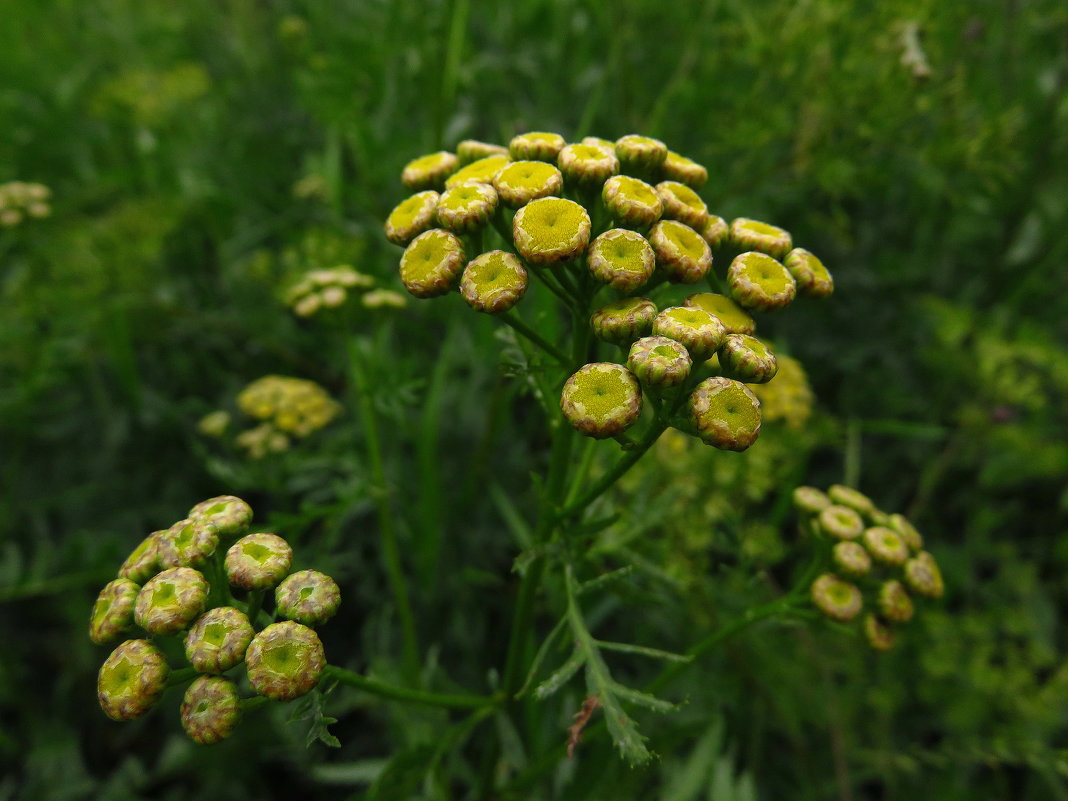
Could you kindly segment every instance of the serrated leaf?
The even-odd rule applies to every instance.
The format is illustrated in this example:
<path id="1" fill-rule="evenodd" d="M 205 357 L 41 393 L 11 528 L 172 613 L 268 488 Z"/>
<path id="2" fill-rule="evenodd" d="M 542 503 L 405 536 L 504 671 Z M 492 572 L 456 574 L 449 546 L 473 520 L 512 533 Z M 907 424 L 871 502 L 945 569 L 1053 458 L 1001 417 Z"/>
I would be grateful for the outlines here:
<path id="1" fill-rule="evenodd" d="M 574 676 L 586 661 L 585 655 L 580 649 L 576 648 L 569 659 L 555 672 L 537 687 L 534 692 L 535 697 L 540 700 L 547 698 L 556 692 Z"/>

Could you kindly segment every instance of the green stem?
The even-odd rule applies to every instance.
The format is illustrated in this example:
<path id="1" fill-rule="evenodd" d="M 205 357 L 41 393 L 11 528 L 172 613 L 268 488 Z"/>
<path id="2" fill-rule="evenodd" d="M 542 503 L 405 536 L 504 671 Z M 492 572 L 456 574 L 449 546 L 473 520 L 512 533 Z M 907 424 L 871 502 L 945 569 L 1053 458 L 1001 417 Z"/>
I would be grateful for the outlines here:
<path id="1" fill-rule="evenodd" d="M 511 310 L 496 316 L 503 322 L 554 358 L 561 366 L 568 367 L 571 362 L 565 354 L 524 323 L 519 316 Z"/>
<path id="2" fill-rule="evenodd" d="M 246 615 L 250 623 L 254 626 L 256 618 L 261 609 L 264 596 L 264 590 L 254 590 L 249 593 L 246 609 Z"/>
<path id="3" fill-rule="evenodd" d="M 503 700 L 502 696 L 489 696 L 462 694 L 449 694 L 435 693 L 386 683 L 334 665 L 326 665 L 322 676 L 332 678 L 340 683 L 381 697 L 410 703 L 456 709 L 473 709 L 496 706 Z"/>
<path id="4" fill-rule="evenodd" d="M 172 687 L 187 683 L 196 677 L 198 673 L 194 668 L 188 667 L 171 671 L 167 678 L 166 687 Z"/>

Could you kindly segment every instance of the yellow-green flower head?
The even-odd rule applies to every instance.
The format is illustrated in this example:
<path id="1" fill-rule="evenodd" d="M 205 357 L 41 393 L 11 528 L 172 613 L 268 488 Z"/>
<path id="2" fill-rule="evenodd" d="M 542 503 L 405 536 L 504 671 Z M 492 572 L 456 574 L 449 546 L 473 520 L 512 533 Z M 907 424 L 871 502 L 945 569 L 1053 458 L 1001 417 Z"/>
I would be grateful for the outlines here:
<path id="1" fill-rule="evenodd" d="M 832 504 L 829 497 L 822 491 L 817 488 L 809 486 L 800 486 L 794 489 L 792 496 L 794 507 L 801 513 L 807 515 L 815 515 Z"/>
<path id="2" fill-rule="evenodd" d="M 617 139 L 615 143 L 615 151 L 624 172 L 634 171 L 651 173 L 659 169 L 666 162 L 668 151 L 666 145 L 658 139 L 634 134 L 630 134 Z"/>
<path id="3" fill-rule="evenodd" d="M 444 295 L 452 290 L 466 262 L 462 242 L 455 234 L 441 229 L 432 229 L 416 237 L 404 252 L 400 264 L 400 277 L 409 293 L 418 298 L 431 298 Z"/>
<path id="4" fill-rule="evenodd" d="M 469 233 L 485 226 L 496 210 L 499 201 L 497 192 L 490 184 L 470 182 L 451 186 L 441 194 L 435 211 L 437 222 L 442 226 L 456 233 Z"/>
<path id="5" fill-rule="evenodd" d="M 444 151 L 439 151 L 413 160 L 404 167 L 401 178 L 403 183 L 413 191 L 418 191 L 430 189 L 441 190 L 447 177 L 456 172 L 459 166 L 459 160 L 455 154 Z"/>
<path id="6" fill-rule="evenodd" d="M 172 525 L 158 541 L 157 552 L 160 565 L 164 568 L 185 567 L 198 567 L 204 564 L 215 551 L 219 541 L 218 529 L 213 524 L 204 520 L 194 520 L 186 518 Z"/>
<path id="7" fill-rule="evenodd" d="M 534 160 L 555 163 L 559 154 L 566 144 L 566 140 L 558 134 L 546 132 L 528 132 L 514 137 L 509 144 L 509 153 L 512 159 L 519 160 Z"/>
<path id="8" fill-rule="evenodd" d="M 907 622 L 911 619 L 914 613 L 914 606 L 902 583 L 895 579 L 884 581 L 880 587 L 878 597 L 879 610 L 884 618 L 892 622 L 902 623 Z"/>
<path id="9" fill-rule="evenodd" d="M 524 295 L 528 286 L 528 273 L 522 262 L 513 254 L 499 250 L 493 250 L 482 254 L 468 263 L 464 270 L 460 285 L 460 292 L 465 301 L 475 310 L 490 314 L 502 313 L 514 307 Z"/>
<path id="10" fill-rule="evenodd" d="M 666 179 L 682 183 L 693 189 L 699 189 L 707 182 L 708 176 L 707 169 L 699 163 L 669 150 L 662 166 L 662 174 Z"/>
<path id="11" fill-rule="evenodd" d="M 749 251 L 734 257 L 727 274 L 727 281 L 732 296 L 736 302 L 747 310 L 772 311 L 783 308 L 793 301 L 796 294 L 796 285 L 793 278 L 783 265 L 770 256 L 756 251 Z"/>
<path id="12" fill-rule="evenodd" d="M 124 561 L 118 572 L 119 577 L 129 579 L 138 584 L 142 584 L 154 575 L 161 569 L 158 556 L 158 542 L 166 534 L 167 529 L 154 532 L 144 539 Z"/>
<path id="13" fill-rule="evenodd" d="M 134 605 L 141 586 L 128 579 L 120 578 L 108 583 L 100 593 L 94 604 L 90 618 L 89 637 L 94 644 L 103 644 L 115 639 L 124 631 L 130 628 L 134 622 Z"/>
<path id="14" fill-rule="evenodd" d="M 134 616 L 137 623 L 151 635 L 173 634 L 184 629 L 204 611 L 210 585 L 199 571 L 186 567 L 175 567 L 163 571 L 151 579 L 141 588 L 136 599 Z"/>
<path id="15" fill-rule="evenodd" d="M 276 607 L 280 615 L 308 626 L 315 626 L 326 622 L 335 614 L 340 604 L 341 597 L 338 585 L 330 576 L 316 570 L 302 570 L 287 576 L 275 590 Z"/>
<path id="16" fill-rule="evenodd" d="M 503 204 L 510 208 L 518 208 L 535 199 L 560 195 L 564 185 L 564 179 L 561 171 L 551 164 L 542 161 L 524 160 L 510 163 L 497 173 L 493 180 L 493 184 Z"/>
<path id="17" fill-rule="evenodd" d="M 249 681 L 255 691 L 261 695 L 276 701 L 287 701 L 303 696 L 315 687 L 326 664 L 325 654 L 321 641 L 313 629 L 291 620 L 269 625 L 255 636 L 246 653 L 246 664 Z"/>
<path id="18" fill-rule="evenodd" d="M 292 303 L 294 313 L 301 317 L 306 318 L 315 315 L 323 306 L 323 299 L 318 293 L 301 296 Z"/>
<path id="19" fill-rule="evenodd" d="M 180 710 L 181 724 L 189 738 L 198 744 L 207 745 L 216 743 L 230 736 L 240 720 L 239 697 L 236 685 L 229 679 L 217 676 L 200 676 L 193 681 L 185 692 Z"/>
<path id="20" fill-rule="evenodd" d="M 784 260 L 784 265 L 793 277 L 797 285 L 798 293 L 804 296 L 819 298 L 829 297 L 833 292 L 834 285 L 832 276 L 820 260 L 810 252 L 801 248 L 794 248 L 788 252 Z"/>
<path id="21" fill-rule="evenodd" d="M 669 307 L 658 313 L 653 322 L 653 333 L 673 339 L 685 346 L 693 360 L 698 361 L 704 360 L 717 351 L 726 336 L 725 328 L 717 317 L 701 309 L 692 307 Z"/>
<path id="22" fill-rule="evenodd" d="M 638 233 L 627 229 L 617 228 L 602 233 L 591 243 L 587 256 L 587 264 L 591 274 L 600 282 L 611 286 L 621 292 L 628 293 L 643 287 L 652 276 L 656 265 L 654 252 L 648 241 Z"/>
<path id="23" fill-rule="evenodd" d="M 917 594 L 926 598 L 937 599 L 943 595 L 944 589 L 944 584 L 941 572 L 933 556 L 926 551 L 922 551 L 914 557 L 906 561 L 904 569 L 905 580 L 909 587 Z"/>
<path id="24" fill-rule="evenodd" d="M 628 345 L 636 339 L 651 332 L 654 319 L 657 313 L 657 307 L 650 299 L 639 298 L 627 298 L 607 304 L 594 312 L 591 316 L 590 323 L 594 333 L 599 339 L 613 344 Z"/>
<path id="25" fill-rule="evenodd" d="M 875 614 L 870 613 L 865 616 L 863 623 L 863 629 L 866 640 L 871 648 L 878 651 L 888 651 L 893 647 L 895 640 L 894 632 L 887 623 L 879 619 Z"/>
<path id="26" fill-rule="evenodd" d="M 265 423 L 245 431 L 235 437 L 235 444 L 240 448 L 247 450 L 249 457 L 255 459 L 259 459 L 270 453 L 276 453 L 286 451 L 290 446 L 290 441 L 288 436 L 274 428 L 270 423 Z"/>
<path id="27" fill-rule="evenodd" d="M 869 497 L 855 489 L 841 484 L 830 485 L 827 492 L 832 501 L 836 504 L 854 509 L 862 516 L 871 516 L 875 510 L 875 505 Z"/>
<path id="28" fill-rule="evenodd" d="M 198 618 L 185 637 L 184 644 L 185 655 L 192 666 L 200 673 L 222 673 L 242 662 L 255 632 L 246 614 L 233 607 L 226 606 L 210 609 Z"/>
<path id="29" fill-rule="evenodd" d="M 660 218 L 663 211 L 662 201 L 653 186 L 637 178 L 624 175 L 614 175 L 606 180 L 602 190 L 602 200 L 615 221 L 621 225 L 636 228 L 644 228 L 652 225 Z"/>
<path id="30" fill-rule="evenodd" d="M 242 535 L 247 529 L 253 517 L 253 511 L 247 502 L 231 494 L 207 499 L 196 504 L 188 513 L 188 518 L 196 522 L 206 522 L 215 526 L 220 536 L 229 538 Z"/>
<path id="31" fill-rule="evenodd" d="M 274 428 L 303 438 L 326 425 L 340 413 L 340 407 L 321 386 L 312 381 L 284 376 L 265 376 L 249 384 L 237 397 L 237 404 L 244 413 L 261 420 L 269 421 Z M 266 439 L 275 432 L 269 429 L 259 435 Z M 288 448 L 288 441 L 284 438 L 280 449 Z M 274 449 L 268 441 L 268 449 Z"/>
<path id="32" fill-rule="evenodd" d="M 756 251 L 767 254 L 777 259 L 783 259 L 792 248 L 792 239 L 790 234 L 784 229 L 762 222 L 746 218 L 736 218 L 730 224 L 730 237 L 731 243 L 736 249 Z"/>
<path id="33" fill-rule="evenodd" d="M 197 423 L 197 428 L 200 433 L 208 437 L 219 439 L 224 435 L 231 422 L 231 414 L 225 410 L 219 409 L 208 413 L 201 418 Z"/>
<path id="34" fill-rule="evenodd" d="M 385 222 L 385 233 L 388 241 L 401 246 L 407 246 L 416 236 L 430 228 L 434 222 L 436 210 L 440 196 L 438 192 L 431 190 L 426 190 L 413 195 L 400 203 L 392 210 Z"/>
<path id="35" fill-rule="evenodd" d="M 774 354 L 767 345 L 753 336 L 742 334 L 730 334 L 725 337 L 718 351 L 719 360 L 722 367 L 728 375 L 744 382 L 754 384 L 766 383 L 776 376 L 778 363 Z"/>
<path id="36" fill-rule="evenodd" d="M 816 607 L 826 616 L 839 622 L 848 622 L 855 618 L 861 611 L 863 604 L 860 590 L 854 585 L 841 579 L 833 574 L 823 574 L 814 581 L 811 587 L 811 598 Z"/>
<path id="37" fill-rule="evenodd" d="M 697 387 L 689 399 L 689 410 L 696 433 L 703 442 L 719 449 L 735 451 L 744 451 L 754 443 L 759 436 L 761 425 L 760 402 L 749 388 L 740 382 L 721 377 L 713 377 L 704 380 Z"/>
<path id="38" fill-rule="evenodd" d="M 284 539 L 272 533 L 254 533 L 241 538 L 228 549 L 225 559 L 225 570 L 230 584 L 245 590 L 262 590 L 275 586 L 289 571 L 292 561 L 292 549 Z"/>
<path id="39" fill-rule="evenodd" d="M 923 538 L 919 532 L 905 516 L 898 513 L 889 515 L 886 525 L 894 530 L 901 535 L 911 551 L 916 552 L 921 551 L 924 546 Z"/>
<path id="40" fill-rule="evenodd" d="M 819 512 L 818 519 L 820 529 L 831 538 L 841 540 L 854 540 L 860 537 L 864 530 L 864 522 L 856 510 L 849 507 L 838 505 L 830 505 Z"/>
<path id="41" fill-rule="evenodd" d="M 510 158 L 506 155 L 491 155 L 475 161 L 463 167 L 445 181 L 445 186 L 449 187 L 472 182 L 479 183 L 492 184 L 493 179 L 500 170 L 510 163 Z"/>
<path id="42" fill-rule="evenodd" d="M 709 214 L 703 226 L 697 230 L 713 250 L 717 250 L 728 240 L 729 228 L 725 220 L 721 217 Z"/>
<path id="43" fill-rule="evenodd" d="M 502 146 L 471 139 L 461 141 L 457 146 L 456 151 L 461 164 L 465 165 L 481 159 L 493 156 L 508 156 L 508 149 Z"/>
<path id="44" fill-rule="evenodd" d="M 612 147 L 606 148 L 595 144 L 571 144 L 563 148 L 558 157 L 557 163 L 568 184 L 589 188 L 600 188 L 608 178 L 618 173 L 619 163 Z"/>
<path id="45" fill-rule="evenodd" d="M 909 555 L 908 547 L 900 536 L 891 529 L 880 526 L 873 526 L 865 530 L 863 534 L 863 541 L 864 545 L 876 561 L 889 566 L 900 566 L 904 564 Z"/>
<path id="46" fill-rule="evenodd" d="M 545 266 L 563 263 L 581 255 L 589 243 L 591 232 L 591 219 L 585 208 L 572 201 L 555 197 L 547 197 L 533 201 L 519 209 L 513 220 L 513 237 L 516 248 L 520 255 L 532 264 Z"/>
<path id="47" fill-rule="evenodd" d="M 133 720 L 146 714 L 155 704 L 166 687 L 169 670 L 166 660 L 161 651 L 147 639 L 127 640 L 114 649 L 100 669 L 97 681 L 98 700 L 103 711 L 111 719 L 117 721 Z"/>
<path id="48" fill-rule="evenodd" d="M 662 202 L 663 212 L 663 217 L 677 220 L 689 226 L 697 231 L 701 231 L 707 222 L 709 217 L 707 206 L 697 193 L 687 185 L 676 181 L 664 181 L 656 185 L 655 189 Z"/>
<path id="49" fill-rule="evenodd" d="M 872 565 L 872 560 L 867 550 L 856 541 L 840 541 L 833 546 L 832 557 L 836 568 L 842 573 L 849 576 L 857 577 L 865 575 L 870 572 Z"/>
<path id="50" fill-rule="evenodd" d="M 639 339 L 630 347 L 627 366 L 643 385 L 651 387 L 662 388 L 674 386 L 684 381 L 690 373 L 691 360 L 686 348 L 678 342 L 663 336 L 651 336 Z"/>
<path id="51" fill-rule="evenodd" d="M 408 302 L 404 295 L 389 289 L 378 288 L 368 292 L 361 297 L 361 304 L 368 309 L 392 309 L 397 310 L 406 308 Z"/>
<path id="52" fill-rule="evenodd" d="M 799 361 L 790 357 L 779 355 L 777 359 L 778 369 L 774 380 L 753 387 L 754 391 L 760 399 L 763 407 L 765 419 L 769 421 L 778 420 L 784 421 L 788 427 L 797 430 L 803 427 L 811 415 L 814 402 L 814 397 L 805 372 Z"/>
<path id="53" fill-rule="evenodd" d="M 753 334 L 756 329 L 755 321 L 750 315 L 729 297 L 714 293 L 700 293 L 689 296 L 683 304 L 688 307 L 701 309 L 708 312 L 718 318 L 724 326 L 726 333 L 735 334 Z"/>
<path id="54" fill-rule="evenodd" d="M 705 240 L 690 227 L 675 220 L 661 220 L 653 226 L 650 232 L 649 239 L 656 256 L 656 262 L 659 267 L 671 281 L 686 284 L 698 282 L 706 276 L 712 264 L 711 249 Z"/>
<path id="55" fill-rule="evenodd" d="M 581 144 L 589 146 L 597 147 L 610 153 L 615 157 L 615 142 L 600 137 L 588 136 L 581 139 Z"/>
<path id="56" fill-rule="evenodd" d="M 591 363 L 582 367 L 565 382 L 561 396 L 560 405 L 564 416 L 573 427 L 584 435 L 598 439 L 608 438 L 622 433 L 636 422 L 641 413 L 642 397 L 638 379 L 624 366 L 613 363 Z"/>

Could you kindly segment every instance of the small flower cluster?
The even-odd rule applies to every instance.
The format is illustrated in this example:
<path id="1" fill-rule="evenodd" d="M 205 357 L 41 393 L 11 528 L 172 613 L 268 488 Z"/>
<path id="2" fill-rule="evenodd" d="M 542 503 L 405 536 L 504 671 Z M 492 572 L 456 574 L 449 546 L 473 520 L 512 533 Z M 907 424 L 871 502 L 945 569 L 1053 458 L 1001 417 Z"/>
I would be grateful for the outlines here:
<path id="1" fill-rule="evenodd" d="M 833 485 L 825 492 L 813 487 L 803 486 L 795 490 L 793 499 L 802 521 L 802 528 L 830 546 L 835 571 L 821 574 L 811 586 L 812 601 L 825 616 L 840 622 L 850 622 L 862 614 L 865 594 L 875 610 L 865 614 L 862 623 L 864 634 L 871 647 L 877 650 L 887 650 L 894 645 L 894 627 L 908 622 L 915 613 L 913 598 L 939 599 L 945 590 L 941 573 L 933 556 L 923 549 L 923 539 L 913 525 L 901 514 L 888 514 L 877 508 L 870 498 L 856 490 L 842 485 Z"/>
<path id="2" fill-rule="evenodd" d="M 140 635 L 120 643 L 100 667 L 97 684 L 98 700 L 106 716 L 120 722 L 146 715 L 169 685 L 171 667 L 161 645 L 162 638 L 181 637 L 187 662 L 199 674 L 188 687 L 181 706 L 181 723 L 189 738 L 206 745 L 228 737 L 240 720 L 242 679 L 235 669 L 242 664 L 251 691 L 270 700 L 285 701 L 304 695 L 315 687 L 326 664 L 322 643 L 312 627 L 328 621 L 340 604 L 340 592 L 332 578 L 312 569 L 290 573 L 293 551 L 286 541 L 272 533 L 247 533 L 253 514 L 247 503 L 233 496 L 219 496 L 196 504 L 186 518 L 145 538 L 119 568 L 118 577 L 106 585 L 97 598 L 90 617 L 89 636 L 95 644 L 106 644 L 132 632 Z M 273 588 L 275 604 L 272 616 L 259 609 L 263 594 Z"/>
<path id="3" fill-rule="evenodd" d="M 358 271 L 349 265 L 340 265 L 329 269 L 316 269 L 309 271 L 285 293 L 285 301 L 297 316 L 307 318 L 315 315 L 321 311 L 341 307 L 353 296 L 358 297 L 365 308 L 402 308 L 408 303 L 402 294 L 387 289 L 377 288 L 374 278 Z"/>
<path id="4" fill-rule="evenodd" d="M 697 191 L 709 178 L 706 168 L 650 137 L 629 134 L 613 142 L 591 136 L 571 145 L 556 133 L 531 132 L 514 137 L 507 147 L 469 140 L 460 143 L 455 152 L 440 151 L 407 163 L 401 179 L 415 193 L 392 211 L 385 224 L 386 237 L 406 249 L 400 261 L 400 278 L 412 296 L 429 299 L 458 290 L 470 307 L 489 314 L 507 313 L 523 298 L 532 275 L 566 300 L 588 309 L 602 290 L 616 297 L 593 313 L 590 324 L 597 338 L 630 349 L 626 364 L 593 362 L 576 371 L 564 385 L 560 406 L 569 422 L 584 435 L 600 438 L 620 435 L 640 418 L 644 390 L 658 400 L 687 401 L 689 414 L 680 425 L 714 447 L 744 451 L 760 434 L 760 403 L 746 384 L 770 381 L 778 368 L 773 353 L 754 335 L 753 311 L 768 312 L 786 307 L 798 294 L 824 298 L 833 292 L 833 280 L 824 265 L 808 251 L 794 246 L 789 232 L 746 217 L 727 221 L 711 213 Z M 693 295 L 682 305 L 659 309 L 651 299 L 638 296 L 664 282 L 687 284 L 718 280 L 712 270 L 713 252 L 733 254 L 725 276 L 727 294 L 704 292 Z M 482 249 L 486 231 L 497 231 L 504 249 Z M 700 371 L 713 356 L 713 374 L 701 380 Z"/>
<path id="5" fill-rule="evenodd" d="M 52 192 L 48 187 L 39 183 L 31 183 L 18 181 L 0 184 L 0 227 L 11 228 L 29 219 L 39 219 L 51 216 L 52 210 L 49 201 Z"/>
<path id="6" fill-rule="evenodd" d="M 329 424 L 341 412 L 341 406 L 318 384 L 308 380 L 282 376 L 269 375 L 252 382 L 240 392 L 237 398 L 237 406 L 244 413 L 261 423 L 237 435 L 235 442 L 255 459 L 264 457 L 267 453 L 283 451 L 290 447 L 292 437 L 303 438 Z M 198 427 L 206 434 L 220 436 L 230 422 L 226 411 L 215 411 L 201 419 Z"/>
<path id="7" fill-rule="evenodd" d="M 750 387 L 760 400 L 764 419 L 771 421 L 779 420 L 792 430 L 800 430 L 811 416 L 814 404 L 814 394 L 808 381 L 807 373 L 799 361 L 788 356 L 777 355 L 778 368 L 774 380 L 763 384 L 755 384 Z"/>

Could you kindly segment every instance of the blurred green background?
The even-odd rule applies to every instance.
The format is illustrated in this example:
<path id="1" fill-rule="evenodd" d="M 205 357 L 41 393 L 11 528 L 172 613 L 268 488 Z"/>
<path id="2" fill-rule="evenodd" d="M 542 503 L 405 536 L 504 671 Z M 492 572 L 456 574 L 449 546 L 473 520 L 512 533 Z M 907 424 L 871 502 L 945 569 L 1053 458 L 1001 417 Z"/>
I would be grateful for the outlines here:
<path id="1" fill-rule="evenodd" d="M 801 304 L 760 329 L 803 365 L 816 402 L 800 425 L 772 424 L 748 455 L 699 452 L 684 464 L 688 488 L 655 462 L 637 477 L 635 524 L 603 544 L 609 562 L 626 552 L 649 576 L 610 610 L 628 640 L 685 649 L 691 630 L 762 599 L 752 577 L 788 566 L 797 549 L 781 500 L 795 484 L 852 480 L 886 509 L 910 514 L 945 570 L 948 595 L 885 657 L 828 628 L 754 628 L 705 661 L 672 695 L 690 702 L 673 717 L 640 716 L 660 761 L 636 771 L 620 764 L 603 738 L 586 743 L 579 762 L 513 797 L 713 799 L 1068 799 L 1068 667 L 1064 666 L 1068 547 L 1068 5 L 1052 0 L 976 0 L 970 3 L 725 0 L 718 2 L 335 2 L 9 0 L 0 19 L 0 181 L 35 181 L 51 188 L 51 213 L 0 230 L 0 799 L 262 798 L 297 792 L 307 798 L 466 798 L 467 759 L 451 758 L 452 782 L 424 783 L 419 771 L 445 713 L 400 708 L 342 689 L 325 696 L 342 748 L 304 744 L 309 725 L 279 708 L 210 750 L 185 742 L 171 697 L 149 718 L 122 727 L 105 719 L 94 701 L 95 673 L 106 652 L 84 637 L 91 601 L 133 545 L 208 495 L 234 493 L 250 500 L 261 524 L 294 540 L 302 565 L 331 571 L 346 593 L 343 613 L 322 634 L 332 661 L 389 676 L 397 649 L 396 616 L 388 601 L 344 329 L 367 345 L 373 404 L 391 424 L 387 461 L 428 675 L 442 669 L 461 686 L 485 690 L 507 639 L 505 613 L 485 601 L 514 591 L 509 571 L 517 549 L 482 490 L 488 481 L 530 508 L 529 475 L 544 450 L 536 408 L 506 376 L 510 341 L 453 300 L 352 313 L 339 327 L 294 319 L 279 298 L 303 270 L 349 263 L 395 290 L 398 252 L 381 236 L 381 220 L 405 195 L 398 176 L 408 159 L 471 137 L 504 143 L 526 129 L 614 138 L 633 131 L 656 136 L 710 169 L 703 195 L 715 213 L 782 224 L 831 268 L 838 287 L 829 302 Z M 198 431 L 197 420 L 271 372 L 316 380 L 346 407 L 338 423 L 275 457 L 257 460 Z M 575 703 L 553 725 L 562 734 Z"/>

